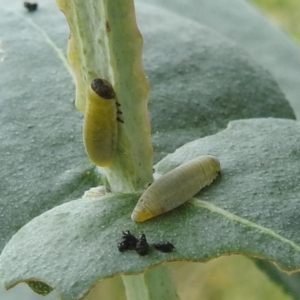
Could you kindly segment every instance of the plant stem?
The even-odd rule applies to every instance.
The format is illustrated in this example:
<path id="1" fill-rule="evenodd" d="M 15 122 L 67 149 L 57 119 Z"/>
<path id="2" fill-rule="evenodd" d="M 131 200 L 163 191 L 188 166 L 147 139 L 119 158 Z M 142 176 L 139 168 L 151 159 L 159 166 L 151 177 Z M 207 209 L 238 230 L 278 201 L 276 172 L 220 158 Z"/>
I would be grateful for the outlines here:
<path id="1" fill-rule="evenodd" d="M 76 82 L 76 107 L 88 116 L 85 112 L 86 106 L 87 93 L 92 81 L 97 78 L 107 80 L 112 86 L 116 94 L 115 98 L 118 106 L 119 121 L 113 120 L 117 125 L 116 152 L 110 165 L 103 168 L 112 192 L 131 192 L 143 189 L 145 185 L 152 181 L 152 166 L 153 150 L 151 142 L 151 130 L 147 107 L 148 101 L 149 85 L 143 69 L 142 60 L 142 53 L 143 39 L 136 23 L 134 4 L 133 0 L 116 0 L 112 1 L 104 0 L 56 0 L 59 7 L 64 13 L 68 21 L 71 32 L 68 45 L 68 58 L 75 74 Z M 106 117 L 99 112 L 99 116 L 93 116 L 93 121 Z M 104 150 L 100 147 L 99 152 Z"/>
<path id="2" fill-rule="evenodd" d="M 176 294 L 176 291 L 168 270 L 165 266 L 159 266 L 142 274 L 136 275 L 124 275 L 122 276 L 126 291 L 127 300 L 160 300 L 164 299 L 173 300 L 177 300 L 178 298 Z"/>

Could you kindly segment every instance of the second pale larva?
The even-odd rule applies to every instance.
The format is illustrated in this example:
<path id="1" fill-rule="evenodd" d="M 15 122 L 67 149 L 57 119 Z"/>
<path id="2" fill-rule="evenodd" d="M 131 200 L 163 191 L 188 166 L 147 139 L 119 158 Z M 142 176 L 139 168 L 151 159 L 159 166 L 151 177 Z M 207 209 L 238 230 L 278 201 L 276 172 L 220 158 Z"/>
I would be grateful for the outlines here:
<path id="1" fill-rule="evenodd" d="M 83 132 L 85 149 L 91 161 L 99 166 L 108 166 L 111 164 L 116 148 L 118 128 L 117 127 L 117 112 L 115 96 L 115 92 L 109 82 L 103 79 L 96 78 L 88 89 L 84 120 L 84 125 Z"/>
<path id="2" fill-rule="evenodd" d="M 165 174 L 153 182 L 144 192 L 138 202 L 131 216 L 132 220 L 137 222 L 141 222 L 171 210 L 184 203 L 196 194 L 203 188 L 211 183 L 217 176 L 220 171 L 220 163 L 218 159 L 209 155 L 204 156 L 200 156 L 184 164 Z"/>

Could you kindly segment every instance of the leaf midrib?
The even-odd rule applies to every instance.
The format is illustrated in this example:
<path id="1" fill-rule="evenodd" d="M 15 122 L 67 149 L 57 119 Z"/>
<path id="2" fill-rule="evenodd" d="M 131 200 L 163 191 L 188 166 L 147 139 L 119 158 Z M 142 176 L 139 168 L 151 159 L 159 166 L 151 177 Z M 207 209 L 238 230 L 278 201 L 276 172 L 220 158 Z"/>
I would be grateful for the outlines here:
<path id="1" fill-rule="evenodd" d="M 289 239 L 285 238 L 271 229 L 255 223 L 244 218 L 238 216 L 211 203 L 197 199 L 198 198 L 193 198 L 188 201 L 193 205 L 206 209 L 214 213 L 217 213 L 225 217 L 230 220 L 235 221 L 253 228 L 257 229 L 263 233 L 269 235 L 283 243 L 287 244 L 292 247 L 295 251 L 300 252 L 300 246 L 299 246 L 295 243 Z"/>

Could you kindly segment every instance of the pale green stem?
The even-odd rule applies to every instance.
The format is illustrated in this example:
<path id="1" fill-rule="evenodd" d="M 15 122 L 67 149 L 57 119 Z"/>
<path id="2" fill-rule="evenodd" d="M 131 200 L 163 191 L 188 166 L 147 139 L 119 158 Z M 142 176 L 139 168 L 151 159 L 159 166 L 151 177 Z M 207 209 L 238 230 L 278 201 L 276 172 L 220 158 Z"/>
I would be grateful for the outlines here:
<path id="1" fill-rule="evenodd" d="M 104 79 L 110 82 L 114 89 L 118 106 L 119 121 L 112 120 L 118 129 L 116 134 L 112 136 L 114 150 L 107 148 L 98 148 L 97 151 L 116 152 L 110 164 L 102 169 L 109 183 L 112 192 L 131 192 L 143 189 L 145 185 L 152 181 L 152 163 L 153 151 L 151 141 L 151 130 L 147 104 L 148 102 L 149 85 L 142 66 L 142 53 L 143 39 L 136 24 L 134 4 L 133 0 L 56 0 L 60 8 L 64 12 L 71 30 L 68 46 L 68 58 L 74 72 L 76 80 L 76 107 L 85 113 L 87 93 L 92 81 L 96 78 Z M 105 115 L 94 116 L 93 122 L 101 120 Z M 90 142 L 89 147 L 97 147 L 97 143 Z"/>
<path id="2" fill-rule="evenodd" d="M 170 276 L 168 269 L 164 266 L 160 266 L 146 272 L 146 273 L 138 275 L 124 275 L 122 276 L 126 291 L 127 300 L 160 300 L 164 299 L 173 300 L 177 300 L 178 298 L 175 287 Z"/>
<path id="3" fill-rule="evenodd" d="M 106 300 L 124 300 L 124 289 L 122 280 L 120 276 L 114 276 L 116 277 L 111 278 L 98 282 L 94 288 L 92 288 L 92 289 L 84 299 L 85 300 L 101 300 L 105 299 Z"/>

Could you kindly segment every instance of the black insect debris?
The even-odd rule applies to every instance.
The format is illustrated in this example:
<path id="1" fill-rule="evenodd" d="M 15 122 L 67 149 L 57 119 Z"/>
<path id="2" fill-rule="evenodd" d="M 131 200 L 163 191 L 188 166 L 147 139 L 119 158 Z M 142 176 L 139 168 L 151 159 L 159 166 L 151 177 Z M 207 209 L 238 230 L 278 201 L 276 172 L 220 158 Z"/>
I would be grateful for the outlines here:
<path id="1" fill-rule="evenodd" d="M 30 12 L 36 11 L 38 6 L 38 5 L 37 3 L 25 2 L 24 3 L 24 7 Z"/>
<path id="2" fill-rule="evenodd" d="M 136 244 L 136 250 L 138 254 L 143 256 L 147 254 L 148 253 L 149 245 L 147 242 L 147 240 L 145 234 L 142 234 L 139 238 Z"/>
<path id="3" fill-rule="evenodd" d="M 164 242 L 166 243 L 160 243 L 154 244 L 155 249 L 159 250 L 160 251 L 165 253 L 172 252 L 175 247 L 174 245 L 169 242 Z"/>
<path id="4" fill-rule="evenodd" d="M 134 236 L 131 234 L 129 230 L 126 231 L 122 231 L 122 233 L 123 233 L 121 242 L 118 245 L 118 250 L 121 252 L 128 250 L 136 249 L 135 248 L 138 241 L 138 239 Z"/>
<path id="5" fill-rule="evenodd" d="M 120 243 L 118 243 L 118 249 L 121 253 L 122 252 L 129 250 L 136 250 L 137 253 L 142 256 L 148 254 L 150 247 L 150 246 L 147 241 L 145 234 L 141 234 L 137 239 L 134 235 L 133 236 L 129 230 L 126 231 L 122 231 L 122 238 Z M 175 247 L 172 243 L 168 242 L 164 242 L 160 243 L 155 243 L 153 244 L 154 248 L 162 252 L 167 253 L 172 252 Z"/>

